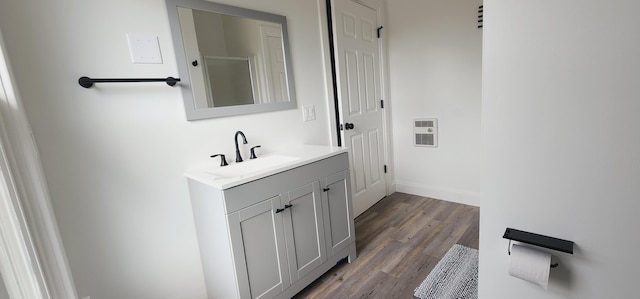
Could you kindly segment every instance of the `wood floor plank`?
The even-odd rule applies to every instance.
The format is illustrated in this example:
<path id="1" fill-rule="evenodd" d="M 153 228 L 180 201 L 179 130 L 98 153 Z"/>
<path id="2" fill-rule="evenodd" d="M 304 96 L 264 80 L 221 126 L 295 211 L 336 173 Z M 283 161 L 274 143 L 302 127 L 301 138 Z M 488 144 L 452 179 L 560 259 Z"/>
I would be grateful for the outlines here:
<path id="1" fill-rule="evenodd" d="M 479 208 L 440 200 L 402 193 L 395 193 L 382 200 L 355 219 L 357 258 L 350 263 L 337 265 L 293 298 L 413 298 L 413 291 L 424 279 L 453 244 L 458 244 L 477 249 L 479 240 Z"/>

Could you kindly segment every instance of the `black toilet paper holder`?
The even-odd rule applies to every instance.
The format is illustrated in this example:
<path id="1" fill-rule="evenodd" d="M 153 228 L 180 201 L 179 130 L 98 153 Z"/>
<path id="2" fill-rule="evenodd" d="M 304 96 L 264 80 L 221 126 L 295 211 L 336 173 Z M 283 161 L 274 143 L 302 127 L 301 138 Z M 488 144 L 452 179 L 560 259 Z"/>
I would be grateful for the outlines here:
<path id="1" fill-rule="evenodd" d="M 528 232 L 511 228 L 507 228 L 502 238 L 509 239 L 508 254 L 510 255 L 511 242 L 512 240 L 550 249 L 567 253 L 573 254 L 573 248 L 574 242 L 562 239 L 547 236 Z M 551 268 L 555 268 L 559 265 L 555 263 L 550 265 Z"/>

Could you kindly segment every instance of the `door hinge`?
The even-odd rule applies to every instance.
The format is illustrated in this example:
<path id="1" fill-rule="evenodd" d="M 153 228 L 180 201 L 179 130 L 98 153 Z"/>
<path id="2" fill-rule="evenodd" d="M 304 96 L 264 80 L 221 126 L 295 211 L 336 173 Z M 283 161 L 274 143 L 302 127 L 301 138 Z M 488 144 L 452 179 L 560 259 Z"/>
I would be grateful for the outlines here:
<path id="1" fill-rule="evenodd" d="M 383 28 L 383 26 L 381 26 L 377 28 L 377 38 L 380 38 L 381 36 L 381 31 Z"/>
<path id="2" fill-rule="evenodd" d="M 387 173 L 387 165 L 384 165 L 383 169 L 384 167 L 384 173 Z"/>
<path id="3" fill-rule="evenodd" d="M 381 109 L 384 109 L 384 100 L 381 99 L 380 101 Z"/>

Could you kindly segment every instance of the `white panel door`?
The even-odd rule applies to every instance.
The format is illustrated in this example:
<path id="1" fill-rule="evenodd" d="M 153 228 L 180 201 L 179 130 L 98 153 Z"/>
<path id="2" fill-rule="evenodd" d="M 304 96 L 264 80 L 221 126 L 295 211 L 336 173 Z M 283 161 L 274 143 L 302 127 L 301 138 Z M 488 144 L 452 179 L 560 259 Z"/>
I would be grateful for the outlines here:
<path id="1" fill-rule="evenodd" d="M 342 134 L 343 145 L 349 147 L 352 190 L 354 194 L 353 199 L 354 217 L 359 215 L 386 195 L 386 184 L 384 172 L 383 129 L 383 114 L 380 102 L 381 98 L 379 56 L 379 52 L 377 34 L 377 12 L 370 8 L 349 0 L 333 0 L 333 21 L 338 89 L 341 121 L 343 127 Z"/>
<path id="2" fill-rule="evenodd" d="M 265 25 L 260 25 L 260 29 L 262 37 L 262 45 L 264 53 L 265 73 L 265 82 L 268 98 L 263 100 L 263 103 L 285 102 L 288 98 L 288 93 L 286 77 L 286 69 L 284 61 L 284 56 L 282 36 L 282 32 L 280 27 Z"/>

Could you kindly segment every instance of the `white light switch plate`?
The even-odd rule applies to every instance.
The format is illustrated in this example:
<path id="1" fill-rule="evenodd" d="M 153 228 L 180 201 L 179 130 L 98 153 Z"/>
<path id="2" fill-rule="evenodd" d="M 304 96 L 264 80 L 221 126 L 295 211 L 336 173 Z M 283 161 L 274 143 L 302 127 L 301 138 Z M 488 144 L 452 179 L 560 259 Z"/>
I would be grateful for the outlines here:
<path id="1" fill-rule="evenodd" d="M 152 35 L 134 34 L 127 34 L 127 36 L 131 57 L 132 63 L 137 64 L 162 64 L 162 58 L 161 54 L 158 40 L 157 36 Z"/>
<path id="2" fill-rule="evenodd" d="M 312 121 L 316 119 L 315 112 L 315 106 L 313 105 L 306 105 L 302 107 L 303 109 L 303 121 L 308 122 L 308 121 Z"/>

